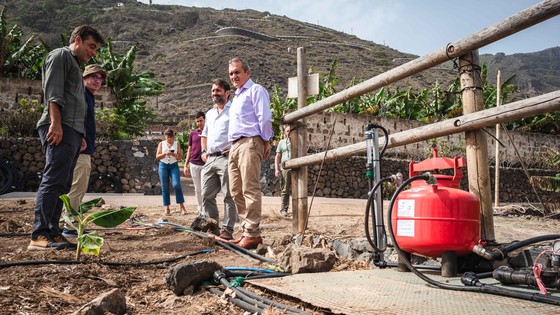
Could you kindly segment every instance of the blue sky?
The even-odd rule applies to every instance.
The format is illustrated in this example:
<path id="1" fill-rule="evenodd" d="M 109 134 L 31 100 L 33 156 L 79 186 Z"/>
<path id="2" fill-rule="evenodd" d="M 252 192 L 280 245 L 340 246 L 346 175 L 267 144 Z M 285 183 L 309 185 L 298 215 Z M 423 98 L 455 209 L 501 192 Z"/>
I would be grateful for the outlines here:
<path id="1" fill-rule="evenodd" d="M 257 0 L 240 1 L 224 0 L 152 0 L 152 4 L 171 4 L 200 7 L 211 7 L 217 9 L 231 8 L 236 9 L 251 9 L 268 12 L 342 31 L 379 44 L 383 44 L 403 52 L 424 55 L 471 34 L 479 31 L 520 11 L 541 2 L 537 0 L 472 0 L 467 2 L 455 0 L 351 0 L 342 1 L 332 0 L 313 1 L 305 0 L 287 0 L 279 1 Z M 492 53 L 503 52 L 507 54 L 538 51 L 552 47 L 560 46 L 560 15 L 480 49 L 480 53 Z M 150 0 L 141 0 L 148 4 Z M 464 5 L 471 4 L 470 8 Z"/>

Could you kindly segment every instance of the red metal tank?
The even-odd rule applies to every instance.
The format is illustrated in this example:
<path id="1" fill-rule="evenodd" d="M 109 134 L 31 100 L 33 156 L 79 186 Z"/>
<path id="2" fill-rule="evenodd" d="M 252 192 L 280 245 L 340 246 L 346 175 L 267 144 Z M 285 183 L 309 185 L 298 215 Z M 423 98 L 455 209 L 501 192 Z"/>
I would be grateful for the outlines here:
<path id="1" fill-rule="evenodd" d="M 476 195 L 459 189 L 462 176 L 462 169 L 466 164 L 464 158 L 456 157 L 454 159 L 437 157 L 437 151 L 433 150 L 435 157 L 418 163 L 411 161 L 409 169 L 410 177 L 417 176 L 421 172 L 445 169 L 454 169 L 454 175 L 442 175 L 436 174 L 437 184 L 433 185 L 421 180 L 411 182 L 411 189 L 401 192 L 394 204 L 391 222 L 397 243 L 404 251 L 429 257 L 441 257 L 444 252 L 453 251 L 459 256 L 463 256 L 472 252 L 472 248 L 480 239 L 480 202 Z"/>

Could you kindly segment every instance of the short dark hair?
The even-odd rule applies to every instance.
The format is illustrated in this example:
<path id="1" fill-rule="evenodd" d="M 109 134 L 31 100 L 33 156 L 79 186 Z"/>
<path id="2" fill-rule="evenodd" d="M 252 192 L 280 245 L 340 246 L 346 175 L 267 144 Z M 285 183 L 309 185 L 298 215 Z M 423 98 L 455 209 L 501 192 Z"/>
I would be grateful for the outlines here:
<path id="1" fill-rule="evenodd" d="M 77 36 L 80 36 L 82 40 L 86 40 L 87 39 L 91 36 L 95 41 L 101 45 L 105 45 L 105 41 L 102 35 L 95 29 L 94 28 L 87 25 L 82 25 L 77 27 L 73 30 L 73 31 L 70 37 L 69 43 L 71 44 L 75 42 Z"/>
<path id="2" fill-rule="evenodd" d="M 230 91 L 231 89 L 229 83 L 222 79 L 214 79 L 212 82 L 213 85 L 218 85 L 222 87 L 225 91 Z"/>
<path id="3" fill-rule="evenodd" d="M 174 137 L 174 131 L 171 129 L 167 129 L 166 131 L 165 129 L 164 135 L 172 137 Z"/>
<path id="4" fill-rule="evenodd" d="M 204 119 L 205 119 L 205 113 L 201 111 L 200 111 L 196 113 L 195 118 L 195 119 L 201 117 Z"/>
<path id="5" fill-rule="evenodd" d="M 241 62 L 243 70 L 246 72 L 250 70 L 250 66 L 249 66 L 248 62 L 241 58 L 237 57 L 230 59 L 230 62 L 229 60 L 228 65 L 233 63 L 236 62 Z"/>

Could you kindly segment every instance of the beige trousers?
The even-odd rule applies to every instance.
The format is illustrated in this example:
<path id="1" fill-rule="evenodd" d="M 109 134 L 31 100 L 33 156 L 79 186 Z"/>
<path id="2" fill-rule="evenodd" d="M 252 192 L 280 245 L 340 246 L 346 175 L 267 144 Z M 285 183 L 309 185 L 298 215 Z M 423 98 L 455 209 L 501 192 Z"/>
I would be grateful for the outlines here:
<path id="1" fill-rule="evenodd" d="M 262 196 L 260 184 L 261 164 L 264 154 L 264 142 L 260 136 L 244 138 L 235 142 L 230 151 L 228 165 L 229 187 L 239 215 L 242 222 L 243 236 L 257 237 L 260 236 L 260 225 L 262 209 Z"/>
<path id="2" fill-rule="evenodd" d="M 87 154 L 80 154 L 77 160 L 76 165 L 73 172 L 73 177 L 71 189 L 68 194 L 72 208 L 77 210 L 79 206 L 82 202 L 83 197 L 87 191 L 89 180 L 91 172 L 91 156 Z"/>

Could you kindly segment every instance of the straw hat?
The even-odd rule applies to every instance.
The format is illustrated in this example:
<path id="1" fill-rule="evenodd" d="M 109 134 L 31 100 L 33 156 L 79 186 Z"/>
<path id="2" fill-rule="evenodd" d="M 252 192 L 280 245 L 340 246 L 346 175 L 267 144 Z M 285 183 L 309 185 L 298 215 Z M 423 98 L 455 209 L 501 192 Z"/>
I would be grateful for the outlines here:
<path id="1" fill-rule="evenodd" d="M 95 64 L 89 64 L 91 65 L 87 65 L 84 70 L 83 75 L 84 78 L 91 74 L 100 73 L 104 78 L 105 80 L 106 76 L 106 73 L 104 69 L 99 65 Z"/>

